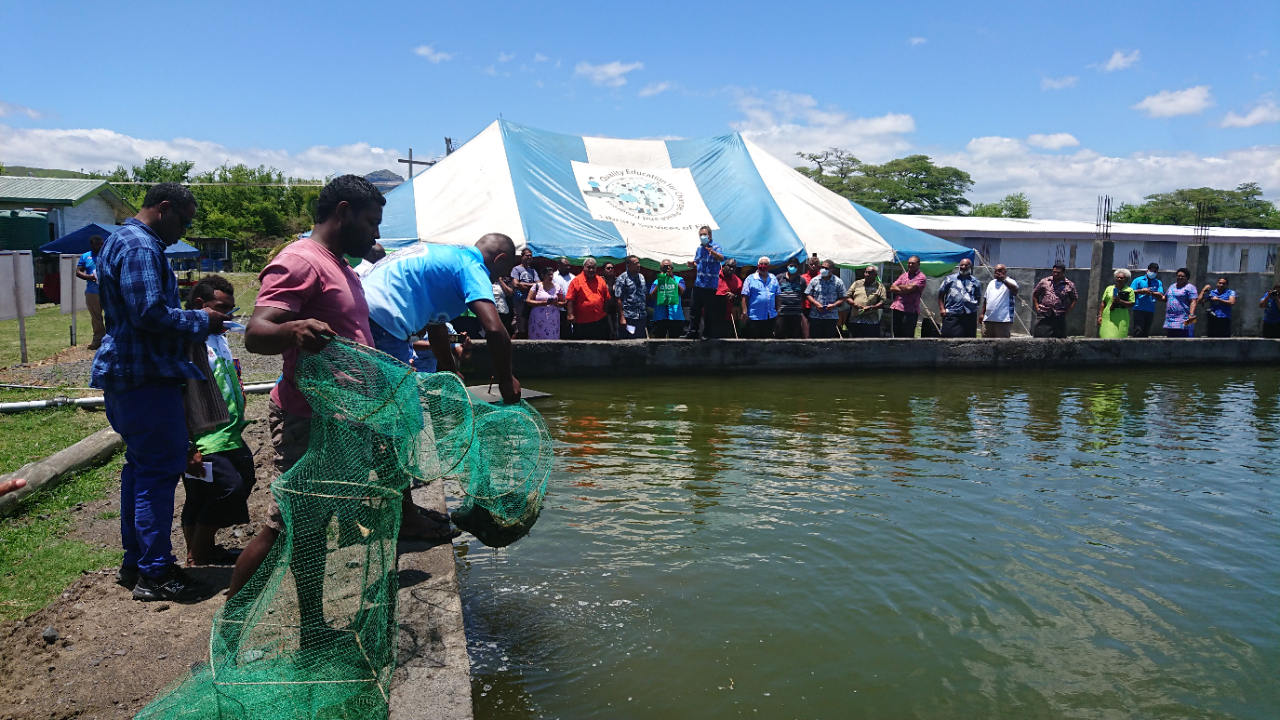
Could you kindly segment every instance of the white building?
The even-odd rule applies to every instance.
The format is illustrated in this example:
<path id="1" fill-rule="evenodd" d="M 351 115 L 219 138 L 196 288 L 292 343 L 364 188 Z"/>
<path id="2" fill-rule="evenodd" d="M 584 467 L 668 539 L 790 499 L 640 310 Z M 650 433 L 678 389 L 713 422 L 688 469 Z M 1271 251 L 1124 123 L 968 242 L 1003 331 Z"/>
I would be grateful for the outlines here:
<path id="1" fill-rule="evenodd" d="M 975 249 L 989 265 L 1002 263 L 1010 267 L 1048 268 L 1058 261 L 1070 268 L 1089 268 L 1096 231 L 1094 223 L 1075 221 L 891 214 L 887 217 L 938 237 Z M 1115 266 L 1133 269 L 1144 268 L 1151 262 L 1157 262 L 1163 270 L 1177 269 L 1185 264 L 1187 246 L 1195 242 L 1196 227 L 1183 226 L 1117 223 L 1111 225 L 1110 239 L 1115 242 Z M 1209 272 L 1274 272 L 1280 238 L 1280 230 L 1221 228 L 1208 228 L 1208 243 L 1210 247 Z"/>
<path id="2" fill-rule="evenodd" d="M 50 227 L 50 241 L 92 223 L 104 225 L 120 224 L 135 212 L 106 180 L 0 176 L 0 210 L 33 210 L 46 211 Z"/>

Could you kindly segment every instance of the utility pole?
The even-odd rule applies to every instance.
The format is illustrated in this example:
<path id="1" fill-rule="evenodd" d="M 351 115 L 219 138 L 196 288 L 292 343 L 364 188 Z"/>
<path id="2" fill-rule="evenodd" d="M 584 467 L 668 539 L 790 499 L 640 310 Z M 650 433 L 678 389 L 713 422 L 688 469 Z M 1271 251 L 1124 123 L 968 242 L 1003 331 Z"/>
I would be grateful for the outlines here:
<path id="1" fill-rule="evenodd" d="M 412 180 L 414 176 L 414 165 L 420 165 L 428 168 L 436 162 L 434 160 L 426 161 L 417 161 L 413 160 L 413 153 L 412 148 L 409 148 L 408 159 L 398 159 L 398 162 L 408 164 L 408 180 Z"/>

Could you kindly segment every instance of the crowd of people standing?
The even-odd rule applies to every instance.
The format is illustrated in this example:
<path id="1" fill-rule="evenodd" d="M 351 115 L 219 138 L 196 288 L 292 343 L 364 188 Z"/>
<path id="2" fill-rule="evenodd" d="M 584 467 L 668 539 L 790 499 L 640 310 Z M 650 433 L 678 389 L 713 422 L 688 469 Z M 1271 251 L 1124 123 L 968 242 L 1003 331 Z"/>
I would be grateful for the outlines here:
<path id="1" fill-rule="evenodd" d="M 689 285 L 670 259 L 662 259 L 656 272 L 643 268 L 639 257 L 626 257 L 622 268 L 587 257 L 576 275 L 568 258 L 560 258 L 552 265 L 537 260 L 527 247 L 509 276 L 493 284 L 496 301 L 512 303 L 512 337 L 539 340 L 566 339 L 592 340 L 670 338 L 820 339 L 937 336 L 947 338 L 1009 338 L 1013 336 L 1020 303 L 1028 302 L 1003 263 L 991 268 L 991 281 L 978 281 L 972 261 L 964 258 L 941 283 L 935 298 L 925 298 L 928 279 L 917 256 L 909 257 L 892 283 L 881 282 L 879 265 L 859 267 L 847 286 L 834 262 L 814 256 L 786 261 L 784 268 L 775 268 L 767 257 L 760 257 L 753 268 L 740 272 L 736 260 L 714 241 L 711 228 L 699 229 L 699 243 L 686 268 L 693 273 Z M 1149 337 L 1156 319 L 1157 301 L 1166 303 L 1162 328 L 1168 337 L 1194 337 L 1198 308 L 1205 310 L 1205 337 L 1229 337 L 1236 296 L 1225 276 L 1197 291 L 1184 268 L 1167 290 L 1157 276 L 1159 268 L 1153 263 L 1145 274 L 1133 279 L 1129 270 L 1115 270 L 1114 283 L 1102 291 L 1096 323 L 1100 338 Z M 1082 298 L 1060 262 L 1031 289 L 1029 301 L 1034 319 L 1024 331 L 1035 338 L 1067 338 L 1068 317 Z M 1280 284 L 1261 299 L 1264 337 L 1280 337 Z M 928 311 L 936 301 L 937 315 Z"/>

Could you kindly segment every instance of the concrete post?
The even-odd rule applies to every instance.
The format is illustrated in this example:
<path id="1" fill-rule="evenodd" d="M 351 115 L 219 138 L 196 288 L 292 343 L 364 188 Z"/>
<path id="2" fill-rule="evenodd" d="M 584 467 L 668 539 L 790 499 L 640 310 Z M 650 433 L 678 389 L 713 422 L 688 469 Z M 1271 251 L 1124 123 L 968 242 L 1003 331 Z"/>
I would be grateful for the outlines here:
<path id="1" fill-rule="evenodd" d="M 1101 303 L 1101 296 L 1106 287 L 1114 282 L 1112 275 L 1114 260 L 1114 241 L 1107 241 L 1095 240 L 1093 244 L 1087 292 L 1085 327 L 1085 338 L 1097 338 L 1099 334 L 1099 328 L 1096 321 Z"/>

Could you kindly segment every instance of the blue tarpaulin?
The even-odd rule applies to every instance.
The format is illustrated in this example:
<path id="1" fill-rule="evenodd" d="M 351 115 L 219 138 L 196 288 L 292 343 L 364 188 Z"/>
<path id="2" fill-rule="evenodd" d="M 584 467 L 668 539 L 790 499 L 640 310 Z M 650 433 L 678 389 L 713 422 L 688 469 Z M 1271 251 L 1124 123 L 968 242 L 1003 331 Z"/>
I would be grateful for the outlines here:
<path id="1" fill-rule="evenodd" d="M 99 235 L 105 238 L 124 227 L 119 225 L 91 223 L 39 248 L 40 252 L 59 254 L 82 254 L 90 250 L 89 240 L 94 235 Z M 175 259 L 199 258 L 201 253 L 198 249 L 180 241 L 166 249 L 165 253 L 168 258 Z"/>

